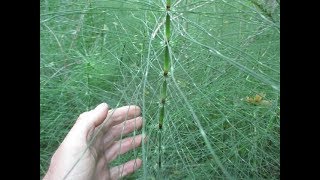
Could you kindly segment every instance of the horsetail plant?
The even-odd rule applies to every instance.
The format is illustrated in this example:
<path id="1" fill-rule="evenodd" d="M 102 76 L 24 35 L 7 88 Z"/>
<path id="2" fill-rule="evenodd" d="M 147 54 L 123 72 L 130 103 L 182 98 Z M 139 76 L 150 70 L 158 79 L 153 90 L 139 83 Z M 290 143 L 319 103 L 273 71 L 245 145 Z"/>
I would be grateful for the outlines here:
<path id="1" fill-rule="evenodd" d="M 163 123 L 165 116 L 165 105 L 167 94 L 167 82 L 169 69 L 170 63 L 169 49 L 170 33 L 170 16 L 169 12 L 170 10 L 171 2 L 170 0 L 166 0 L 166 11 L 165 30 L 165 39 L 164 37 L 165 45 L 164 59 L 163 74 L 163 82 L 160 95 L 160 102 L 159 121 L 159 158 L 158 163 L 159 171 L 160 173 L 162 161 L 161 158 L 161 148 L 162 144 L 161 139 L 161 132 L 163 127 Z"/>
<path id="2" fill-rule="evenodd" d="M 102 1 L 51 1 L 41 1 L 40 6 L 40 45 L 41 49 L 40 56 L 40 116 L 40 143 L 40 178 L 45 175 L 50 165 L 50 159 L 58 146 L 72 126 L 80 113 L 90 109 L 105 100 L 111 107 L 117 108 L 124 105 L 137 105 L 141 108 L 142 130 L 135 129 L 131 134 L 125 134 L 128 123 L 123 124 L 120 135 L 117 156 L 107 167 L 119 167 L 116 172 L 124 176 L 126 168 L 121 164 L 134 159 L 142 159 L 142 168 L 125 179 L 278 179 L 280 175 L 280 120 L 279 68 L 280 6 L 277 0 L 214 1 L 180 0 L 137 0 L 135 1 L 113 1 L 109 3 Z M 124 149 L 123 138 L 138 135 L 140 131 L 144 140 L 140 143 L 142 147 L 124 154 L 118 152 Z M 76 168 L 83 156 L 71 165 Z M 255 98 L 268 103 L 257 103 Z M 134 171 L 138 168 L 136 160 Z"/>

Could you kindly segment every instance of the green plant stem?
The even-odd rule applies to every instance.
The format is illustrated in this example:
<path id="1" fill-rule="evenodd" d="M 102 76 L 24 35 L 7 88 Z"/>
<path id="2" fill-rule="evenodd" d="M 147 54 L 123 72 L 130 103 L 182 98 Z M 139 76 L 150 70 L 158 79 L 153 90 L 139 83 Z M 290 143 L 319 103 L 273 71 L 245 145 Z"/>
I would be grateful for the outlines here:
<path id="1" fill-rule="evenodd" d="M 170 36 L 171 32 L 170 31 L 170 16 L 168 12 L 169 11 L 170 11 L 171 2 L 172 1 L 168 0 L 166 2 L 166 12 L 165 31 L 165 48 L 164 57 L 163 76 L 164 80 L 160 91 L 161 91 L 160 96 L 160 101 L 159 120 L 159 144 L 158 148 L 159 156 L 158 164 L 159 170 L 159 175 L 161 171 L 162 161 L 161 157 L 162 139 L 161 132 L 163 128 L 163 124 L 165 116 L 165 105 L 167 94 L 167 84 L 168 74 L 170 66 L 169 46 Z"/>
<path id="2" fill-rule="evenodd" d="M 169 69 L 169 64 L 170 60 L 169 53 L 168 45 L 166 42 L 165 51 L 164 66 L 164 74 L 163 72 L 164 77 L 167 77 Z"/>

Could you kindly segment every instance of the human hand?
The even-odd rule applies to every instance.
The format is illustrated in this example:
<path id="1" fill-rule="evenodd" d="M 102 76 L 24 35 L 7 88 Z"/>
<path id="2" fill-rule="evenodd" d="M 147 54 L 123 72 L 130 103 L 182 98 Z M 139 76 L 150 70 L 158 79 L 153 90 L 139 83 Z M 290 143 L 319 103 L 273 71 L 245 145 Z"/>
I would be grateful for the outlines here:
<path id="1" fill-rule="evenodd" d="M 74 125 L 52 157 L 48 171 L 43 180 L 56 180 L 60 179 L 77 180 L 93 180 L 118 179 L 132 173 L 142 166 L 142 159 L 135 159 L 118 166 L 110 168 L 108 164 L 112 161 L 117 158 L 118 155 L 123 154 L 141 145 L 142 139 L 143 139 L 141 134 L 118 141 L 121 135 L 125 135 L 137 129 L 141 128 L 142 124 L 141 111 L 138 106 L 126 106 L 108 111 L 108 106 L 106 103 L 102 103 L 95 108 L 95 109 L 81 114 Z"/>

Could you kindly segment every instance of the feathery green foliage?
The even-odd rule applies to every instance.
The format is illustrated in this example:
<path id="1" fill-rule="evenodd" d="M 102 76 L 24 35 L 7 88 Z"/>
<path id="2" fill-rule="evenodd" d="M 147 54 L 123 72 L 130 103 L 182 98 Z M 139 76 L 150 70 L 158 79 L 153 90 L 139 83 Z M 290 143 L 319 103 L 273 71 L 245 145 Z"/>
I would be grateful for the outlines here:
<path id="1" fill-rule="evenodd" d="M 74 123 L 80 113 L 91 109 L 101 102 L 106 102 L 113 108 L 129 104 L 135 104 L 141 106 L 144 119 L 144 127 L 132 134 L 143 133 L 148 137 L 148 141 L 143 143 L 141 147 L 112 162 L 111 166 L 120 164 L 127 160 L 139 157 L 143 159 L 143 166 L 138 172 L 124 179 L 154 179 L 158 178 L 167 179 L 279 179 L 280 171 L 280 69 L 280 49 L 279 45 L 280 29 L 280 1 L 272 0 L 210 0 L 202 1 L 190 0 L 160 1 L 142 0 L 56 1 L 40 0 L 40 35 L 40 124 L 41 128 L 40 133 L 40 177 L 46 172 L 52 155 Z M 161 173 L 158 166 L 161 160 Z"/>

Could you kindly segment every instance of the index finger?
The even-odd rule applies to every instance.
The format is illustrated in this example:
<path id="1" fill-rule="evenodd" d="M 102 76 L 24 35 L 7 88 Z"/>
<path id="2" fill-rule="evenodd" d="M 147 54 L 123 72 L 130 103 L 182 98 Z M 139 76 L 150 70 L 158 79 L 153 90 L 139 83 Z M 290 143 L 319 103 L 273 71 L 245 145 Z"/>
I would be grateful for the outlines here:
<path id="1" fill-rule="evenodd" d="M 133 119 L 140 116 L 141 112 L 141 108 L 135 105 L 128 105 L 130 106 L 125 106 L 118 108 L 109 110 L 106 118 L 102 124 L 100 124 L 104 127 L 102 128 L 103 132 L 105 132 L 111 127 L 119 124 L 127 120 Z"/>

